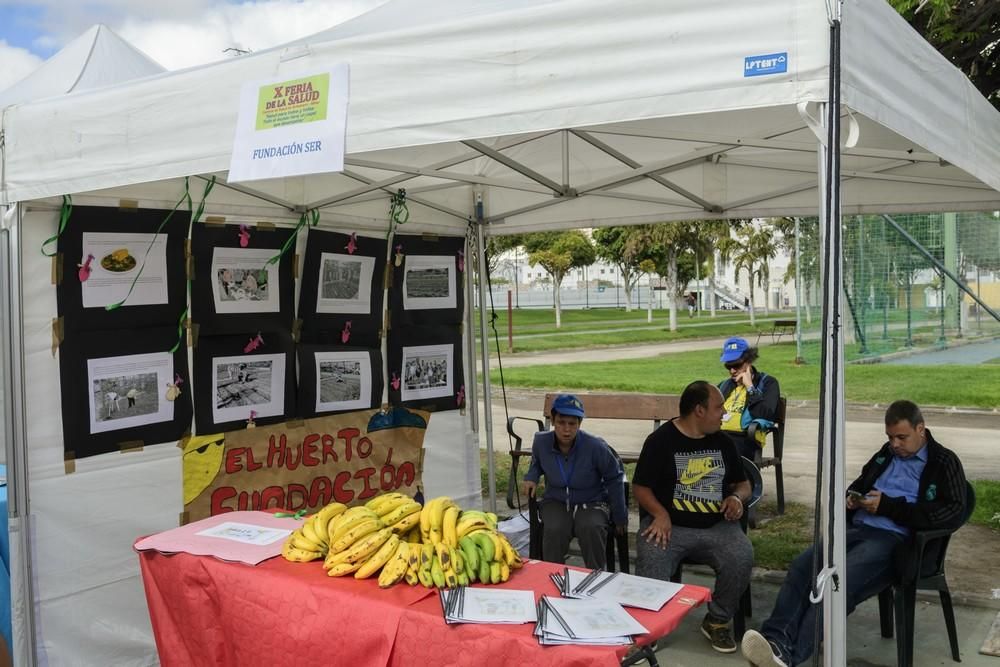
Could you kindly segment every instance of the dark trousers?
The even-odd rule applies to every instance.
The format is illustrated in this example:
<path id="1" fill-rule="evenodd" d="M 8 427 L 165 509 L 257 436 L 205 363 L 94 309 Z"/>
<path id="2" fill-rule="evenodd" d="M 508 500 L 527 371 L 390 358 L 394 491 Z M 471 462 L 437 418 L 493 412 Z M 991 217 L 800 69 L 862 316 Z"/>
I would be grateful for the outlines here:
<path id="1" fill-rule="evenodd" d="M 568 512 L 565 504 L 557 502 L 541 502 L 539 511 L 542 524 L 542 558 L 546 561 L 556 563 L 565 563 L 570 541 L 575 536 L 578 540 L 584 561 L 587 567 L 593 569 L 606 567 L 606 546 L 610 520 L 609 508 L 602 503 L 571 506 Z"/>
<path id="2" fill-rule="evenodd" d="M 811 591 L 813 546 L 794 559 L 778 595 L 772 615 L 761 625 L 761 633 L 778 646 L 789 665 L 797 665 L 807 660 L 813 653 L 815 630 L 822 617 L 822 604 L 814 605 L 808 600 Z M 893 552 L 904 539 L 902 535 L 883 529 L 862 526 L 849 528 L 846 533 L 846 602 L 848 615 L 862 601 L 877 594 L 892 581 L 895 573 Z"/>

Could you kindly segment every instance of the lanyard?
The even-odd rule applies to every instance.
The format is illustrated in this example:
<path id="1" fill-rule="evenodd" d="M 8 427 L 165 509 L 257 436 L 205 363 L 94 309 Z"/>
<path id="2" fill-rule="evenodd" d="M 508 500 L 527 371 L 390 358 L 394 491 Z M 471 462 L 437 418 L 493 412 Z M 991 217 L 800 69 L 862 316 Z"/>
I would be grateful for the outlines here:
<path id="1" fill-rule="evenodd" d="M 570 509 L 570 483 L 576 463 L 575 456 L 570 465 L 568 475 L 563 466 L 563 457 L 560 451 L 556 456 L 556 461 L 565 484 L 566 496 L 566 507 L 568 512 Z"/>

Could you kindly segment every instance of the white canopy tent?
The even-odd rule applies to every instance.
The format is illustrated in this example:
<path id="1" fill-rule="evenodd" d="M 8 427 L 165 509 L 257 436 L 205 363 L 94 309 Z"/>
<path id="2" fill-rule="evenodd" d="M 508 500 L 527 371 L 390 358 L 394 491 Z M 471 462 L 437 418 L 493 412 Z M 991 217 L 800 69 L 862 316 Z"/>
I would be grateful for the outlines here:
<path id="1" fill-rule="evenodd" d="M 757 3 L 637 0 L 615 4 L 597 0 L 478 0 L 462 3 L 396 0 L 348 23 L 291 45 L 223 62 L 6 109 L 0 201 L 14 205 L 7 238 L 13 251 L 8 286 L 12 347 L 13 493 L 30 494 L 31 508 L 12 517 L 12 550 L 32 554 L 34 614 L 22 605 L 14 614 L 30 638 L 33 618 L 40 661 L 147 665 L 155 657 L 130 540 L 173 525 L 181 508 L 178 454 L 173 447 L 147 447 L 141 454 L 96 457 L 77 462 L 77 474 L 64 475 L 57 405 L 57 366 L 49 351 L 49 322 L 55 311 L 48 264 L 35 250 L 57 227 L 56 197 L 69 193 L 77 204 L 115 205 L 125 197 L 148 207 L 172 207 L 185 176 L 220 177 L 205 213 L 237 221 L 293 222 L 304 209 L 319 208 L 323 226 L 384 234 L 389 194 L 405 187 L 412 217 L 400 231 L 465 236 L 472 219 L 481 235 L 701 218 L 815 214 L 821 203 L 823 115 L 829 101 L 831 19 L 822 0 L 769 0 Z M 843 9 L 840 100 L 847 144 L 840 159 L 842 213 L 984 209 L 1000 207 L 1000 116 L 964 77 L 915 34 L 883 0 L 850 0 Z M 241 83 L 346 61 L 352 68 L 345 172 L 234 185 L 225 183 Z M 433 417 L 425 479 L 430 490 L 472 499 L 479 490 L 475 421 L 447 412 Z M 830 355 L 824 443 L 840 443 L 843 362 Z M 786 71 L 753 76 L 755 66 L 784 53 Z M 843 454 L 833 451 L 837 473 L 826 482 L 831 497 L 843 488 Z M 840 341 L 834 297 L 827 329 Z M 487 378 L 485 439 L 492 444 Z M 825 617 L 842 628 L 843 606 Z M 69 554 L 61 547 L 69 541 L 88 545 Z"/>

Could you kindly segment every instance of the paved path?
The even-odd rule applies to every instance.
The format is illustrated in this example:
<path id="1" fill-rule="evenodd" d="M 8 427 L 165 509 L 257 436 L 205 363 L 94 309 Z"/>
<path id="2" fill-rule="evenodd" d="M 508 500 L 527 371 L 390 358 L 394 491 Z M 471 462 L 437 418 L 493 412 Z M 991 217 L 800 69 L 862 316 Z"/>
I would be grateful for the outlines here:
<path id="1" fill-rule="evenodd" d="M 1000 338 L 939 350 L 925 352 L 882 362 L 900 365 L 978 365 L 996 359 L 1000 359 Z"/>

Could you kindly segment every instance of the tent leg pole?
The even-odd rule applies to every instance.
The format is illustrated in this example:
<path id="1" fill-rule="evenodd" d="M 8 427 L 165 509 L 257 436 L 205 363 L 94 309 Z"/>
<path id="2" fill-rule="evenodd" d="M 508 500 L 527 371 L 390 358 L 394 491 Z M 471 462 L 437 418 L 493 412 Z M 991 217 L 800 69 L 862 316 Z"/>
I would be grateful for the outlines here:
<path id="1" fill-rule="evenodd" d="M 824 301 L 823 305 L 822 348 L 823 377 L 821 387 L 819 444 L 824 448 L 823 491 L 821 513 L 823 532 L 823 560 L 825 568 L 832 572 L 823 591 L 824 619 L 823 665 L 846 665 L 846 561 L 845 534 L 846 525 L 844 453 L 844 409 L 843 266 L 841 203 L 840 124 L 840 7 L 837 3 L 835 16 L 830 16 L 829 100 L 821 117 L 825 119 L 826 143 L 820 146 L 820 181 L 823 252 Z"/>
<path id="2" fill-rule="evenodd" d="M 486 311 L 489 299 L 486 276 L 488 269 L 486 261 L 484 228 L 485 224 L 484 205 L 481 193 L 477 192 L 475 197 L 478 273 L 480 334 L 483 399 L 484 410 L 483 419 L 483 429 L 486 438 L 489 506 L 491 512 L 496 512 L 497 508 L 492 419 L 491 388 L 489 370 L 489 341 Z"/>
<path id="3" fill-rule="evenodd" d="M 11 650 L 14 665 L 37 665 L 35 633 L 34 597 L 29 532 L 28 474 L 25 385 L 21 246 L 22 204 L 15 204 L 14 223 L 8 230 L 0 230 L 0 323 L 7 324 L 0 338 L 9 342 L 0 346 L 0 367 L 2 374 L 4 405 L 8 500 L 8 529 L 10 538 L 11 610 L 13 629 Z"/>
<path id="4" fill-rule="evenodd" d="M 465 257 L 470 258 L 466 266 L 465 295 L 466 311 L 464 328 L 465 332 L 465 346 L 467 350 L 469 363 L 465 366 L 467 377 L 466 405 L 470 418 L 471 431 L 478 435 L 480 429 L 479 425 L 478 402 L 478 388 L 475 372 L 476 354 L 475 350 L 474 289 L 470 267 L 474 265 L 470 251 L 474 247 L 478 247 L 478 243 L 471 243 L 471 238 L 467 234 L 465 248 Z M 478 437 L 476 456 L 478 458 Z"/>

